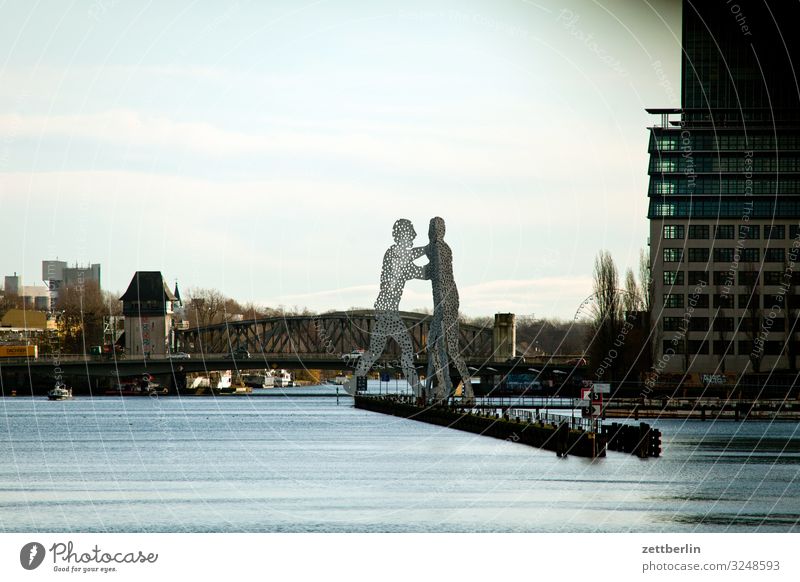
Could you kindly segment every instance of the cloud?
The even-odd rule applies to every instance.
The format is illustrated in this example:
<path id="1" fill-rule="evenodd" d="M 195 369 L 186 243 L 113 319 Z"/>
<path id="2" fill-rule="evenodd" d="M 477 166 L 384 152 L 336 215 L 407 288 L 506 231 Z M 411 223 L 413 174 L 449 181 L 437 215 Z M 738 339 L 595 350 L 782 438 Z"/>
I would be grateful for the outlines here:
<path id="1" fill-rule="evenodd" d="M 587 276 L 557 277 L 547 276 L 536 279 L 502 279 L 486 281 L 462 287 L 460 293 L 463 305 L 472 313 L 494 313 L 507 311 L 523 314 L 534 313 L 544 315 L 558 313 L 564 316 L 570 315 L 579 308 L 582 302 L 592 291 L 592 278 Z"/>
<path id="2" fill-rule="evenodd" d="M 123 148 L 164 149 L 182 155 L 189 153 L 220 159 L 247 156 L 271 155 L 291 158 L 344 160 L 400 169 L 407 172 L 424 171 L 466 176 L 534 178 L 536 174 L 536 152 L 527 144 L 511 144 L 500 136 L 494 142 L 492 132 L 474 134 L 469 141 L 463 136 L 443 136 L 415 135 L 402 128 L 393 128 L 385 125 L 361 128 L 345 124 L 324 129 L 281 126 L 266 127 L 256 134 L 221 128 L 208 122 L 178 121 L 162 116 L 141 114 L 130 110 L 113 110 L 100 113 L 67 115 L 32 115 L 10 114 L 0 115 L 0 132 L 43 142 L 54 139 L 73 140 L 90 140 Z"/>
<path id="3" fill-rule="evenodd" d="M 433 175 L 459 180 L 492 180 L 497 185 L 513 181 L 550 184 L 567 176 L 569 184 L 588 183 L 592 172 L 574 173 L 575 158 L 563 156 L 563 152 L 575 148 L 574 131 L 564 132 L 565 127 L 570 125 L 568 111 L 514 126 L 507 120 L 474 125 L 419 121 L 413 124 L 348 119 L 315 121 L 265 120 L 251 124 L 248 133 L 205 121 L 178 120 L 164 115 L 144 113 L 128 109 L 113 109 L 96 113 L 43 115 L 10 113 L 0 115 L 0 133 L 35 142 L 37 150 L 47 144 L 91 141 L 97 144 L 95 150 L 110 146 L 124 149 L 130 159 L 138 150 L 154 157 L 179 160 L 184 167 L 186 154 L 221 161 L 258 157 L 280 159 L 311 170 L 322 161 L 359 164 L 372 170 L 381 169 L 412 176 Z M 629 153 L 607 145 L 605 133 L 582 125 L 580 150 L 585 152 L 581 167 L 609 172 L 613 168 L 628 167 L 631 161 Z M 86 144 L 72 146 L 86 150 Z"/>

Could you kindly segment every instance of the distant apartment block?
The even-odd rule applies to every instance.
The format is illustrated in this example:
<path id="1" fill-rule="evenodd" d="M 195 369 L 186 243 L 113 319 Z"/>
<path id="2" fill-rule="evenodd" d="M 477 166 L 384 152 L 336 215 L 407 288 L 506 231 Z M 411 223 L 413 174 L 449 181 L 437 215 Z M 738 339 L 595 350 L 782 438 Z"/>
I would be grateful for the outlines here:
<path id="1" fill-rule="evenodd" d="M 101 289 L 101 265 L 98 263 L 85 266 L 76 265 L 70 268 L 66 261 L 54 260 L 46 260 L 42 262 L 42 280 L 48 285 L 53 305 L 57 301 L 59 290 L 67 286 L 84 285 L 90 282 L 94 283 Z"/>

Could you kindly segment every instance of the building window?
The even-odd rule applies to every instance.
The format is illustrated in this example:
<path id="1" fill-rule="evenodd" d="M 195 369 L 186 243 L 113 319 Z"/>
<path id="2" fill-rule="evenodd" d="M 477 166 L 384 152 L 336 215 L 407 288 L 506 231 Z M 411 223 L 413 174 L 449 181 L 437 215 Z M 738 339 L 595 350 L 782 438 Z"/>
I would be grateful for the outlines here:
<path id="1" fill-rule="evenodd" d="M 688 350 L 689 354 L 694 355 L 704 355 L 708 354 L 709 350 L 709 345 L 708 341 L 704 340 L 688 340 Z"/>
<path id="2" fill-rule="evenodd" d="M 780 285 L 782 281 L 783 272 L 779 271 L 764 271 L 764 285 Z"/>
<path id="3" fill-rule="evenodd" d="M 663 283 L 666 285 L 684 285 L 684 271 L 663 271 Z"/>
<path id="4" fill-rule="evenodd" d="M 734 252 L 734 248 L 715 248 L 713 254 L 715 262 L 720 262 L 729 263 L 733 262 Z"/>
<path id="5" fill-rule="evenodd" d="M 781 240 L 785 238 L 785 225 L 768 225 L 764 227 L 764 238 L 772 240 Z"/>
<path id="6" fill-rule="evenodd" d="M 768 330 L 775 332 L 783 332 L 785 329 L 785 318 L 776 317 L 771 319 L 765 318 L 763 325 L 763 329 Z"/>
<path id="7" fill-rule="evenodd" d="M 800 237 L 800 225 L 794 224 L 789 226 L 789 235 L 791 239 L 795 239 L 799 237 Z"/>
<path id="8" fill-rule="evenodd" d="M 707 262 L 709 258 L 709 248 L 690 248 L 688 251 L 688 258 L 689 262 Z"/>
<path id="9" fill-rule="evenodd" d="M 709 327 L 709 317 L 692 317 L 689 321 L 689 331 L 708 331 Z"/>
<path id="10" fill-rule="evenodd" d="M 735 347 L 734 342 L 725 340 L 714 340 L 712 346 L 714 356 L 715 355 L 728 355 L 730 356 L 735 355 Z"/>
<path id="11" fill-rule="evenodd" d="M 658 217 L 663 217 L 678 216 L 681 212 L 678 204 L 673 202 L 654 202 L 652 206 L 653 210 L 653 216 Z"/>
<path id="12" fill-rule="evenodd" d="M 663 239 L 684 239 L 684 225 L 663 225 Z"/>
<path id="13" fill-rule="evenodd" d="M 662 319 L 663 323 L 663 331 L 678 331 L 683 320 L 683 317 L 665 317 Z"/>
<path id="14" fill-rule="evenodd" d="M 738 309 L 746 309 L 748 308 L 757 309 L 760 307 L 760 294 L 754 294 L 753 295 L 747 294 L 739 294 L 738 297 Z"/>
<path id="15" fill-rule="evenodd" d="M 734 225 L 716 225 L 715 237 L 716 239 L 725 240 L 733 240 L 735 237 L 735 229 Z"/>
<path id="16" fill-rule="evenodd" d="M 782 351 L 784 343 L 780 341 L 764 341 L 764 355 L 780 355 Z"/>
<path id="17" fill-rule="evenodd" d="M 683 338 L 679 338 L 675 344 L 670 340 L 663 340 L 663 353 L 683 354 L 685 350 L 684 349 L 684 342 Z"/>
<path id="18" fill-rule="evenodd" d="M 663 251 L 663 262 L 681 262 L 683 257 L 683 249 L 677 248 L 664 248 Z"/>
<path id="19" fill-rule="evenodd" d="M 785 250 L 781 248 L 776 249 L 765 249 L 765 262 L 784 262 L 785 258 Z M 757 250 L 756 248 L 752 250 Z"/>
<path id="20" fill-rule="evenodd" d="M 758 285 L 758 277 L 759 273 L 756 271 L 740 271 L 738 274 L 738 281 L 739 285 Z"/>
<path id="21" fill-rule="evenodd" d="M 740 225 L 739 230 L 739 238 L 749 240 L 755 240 L 760 238 L 760 227 L 757 225 Z"/>
<path id="22" fill-rule="evenodd" d="M 709 294 L 697 294 L 695 295 L 690 295 L 689 303 L 695 307 L 700 308 L 709 308 Z"/>
<path id="23" fill-rule="evenodd" d="M 669 308 L 680 308 L 684 307 L 684 295 L 680 294 L 664 294 L 664 307 Z"/>
<path id="24" fill-rule="evenodd" d="M 688 239 L 710 239 L 709 235 L 710 227 L 707 225 L 690 225 L 688 228 Z"/>
<path id="25" fill-rule="evenodd" d="M 747 248 L 741 250 L 741 262 L 759 262 L 759 248 Z"/>
<path id="26" fill-rule="evenodd" d="M 721 285 L 732 286 L 734 283 L 733 274 L 729 271 L 713 271 L 713 285 Z"/>
<path id="27" fill-rule="evenodd" d="M 713 307 L 718 308 L 734 308 L 734 296 L 727 294 L 715 294 L 713 297 Z"/>
<path id="28" fill-rule="evenodd" d="M 688 284 L 691 285 L 707 284 L 709 280 L 708 276 L 708 272 L 704 271 L 688 271 Z"/>
<path id="29" fill-rule="evenodd" d="M 713 322 L 713 331 L 733 331 L 734 327 L 734 317 L 716 317 Z"/>
<path id="30" fill-rule="evenodd" d="M 753 349 L 753 340 L 740 340 L 736 343 L 738 343 L 738 351 L 739 355 L 746 355 L 750 354 Z"/>
<path id="31" fill-rule="evenodd" d="M 758 317 L 752 312 L 746 312 L 744 316 L 740 318 L 739 323 L 739 332 L 749 332 L 760 331 L 759 327 L 761 322 L 760 316 Z"/>
<path id="32" fill-rule="evenodd" d="M 786 294 L 769 294 L 764 296 L 764 309 L 780 310 L 783 309 L 786 297 Z"/>

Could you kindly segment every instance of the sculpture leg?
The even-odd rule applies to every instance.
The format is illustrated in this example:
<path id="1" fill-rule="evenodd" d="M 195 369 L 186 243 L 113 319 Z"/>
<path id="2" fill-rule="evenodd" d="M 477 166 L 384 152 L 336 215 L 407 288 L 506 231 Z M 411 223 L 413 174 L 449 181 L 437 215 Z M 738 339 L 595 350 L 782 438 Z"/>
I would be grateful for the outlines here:
<path id="1" fill-rule="evenodd" d="M 369 348 L 362 356 L 359 360 L 355 374 L 357 376 L 363 376 L 367 374 L 372 367 L 374 363 L 384 352 L 389 335 L 387 328 L 389 323 L 387 317 L 383 314 L 379 314 L 376 319 L 376 324 L 371 335 Z"/>
<path id="2" fill-rule="evenodd" d="M 428 400 L 435 399 L 441 399 L 441 394 L 444 384 L 444 376 L 442 373 L 442 367 L 447 365 L 446 351 L 442 351 L 443 339 L 441 332 L 441 318 L 435 314 L 429 330 L 427 350 L 428 358 L 428 364 L 426 380 L 426 396 Z"/>
<path id="3" fill-rule="evenodd" d="M 469 371 L 459 350 L 459 333 L 458 326 L 454 325 L 446 332 L 447 338 L 448 350 L 450 357 L 461 377 L 463 386 L 462 397 L 465 401 L 474 401 L 474 393 L 471 382 Z"/>
<path id="4" fill-rule="evenodd" d="M 451 395 L 453 390 L 452 383 L 449 372 L 449 359 L 447 353 L 447 347 L 445 337 L 440 336 L 436 343 L 435 350 L 437 361 L 437 368 L 436 373 L 438 382 L 436 398 L 440 400 L 447 400 Z"/>
<path id="5" fill-rule="evenodd" d="M 415 396 L 418 397 L 422 395 L 422 388 L 419 381 L 419 378 L 414 365 L 414 358 L 413 343 L 407 330 L 403 327 L 403 332 L 397 334 L 393 336 L 397 342 L 401 349 L 401 368 L 406 379 L 412 388 Z"/>

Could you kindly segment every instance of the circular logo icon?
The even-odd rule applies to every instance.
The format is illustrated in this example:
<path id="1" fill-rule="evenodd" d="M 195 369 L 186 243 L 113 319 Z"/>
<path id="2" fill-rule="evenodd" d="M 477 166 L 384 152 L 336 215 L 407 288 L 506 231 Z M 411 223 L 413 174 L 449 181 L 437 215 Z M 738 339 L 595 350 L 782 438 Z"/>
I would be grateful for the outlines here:
<path id="1" fill-rule="evenodd" d="M 37 542 L 30 542 L 23 546 L 20 552 L 20 562 L 23 568 L 27 570 L 33 570 L 40 566 L 45 557 L 45 549 L 43 545 Z"/>

